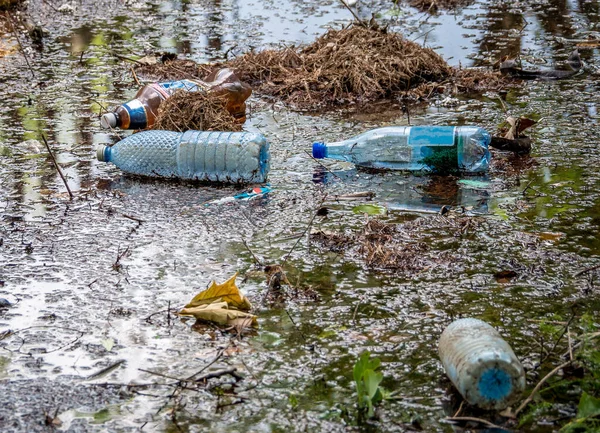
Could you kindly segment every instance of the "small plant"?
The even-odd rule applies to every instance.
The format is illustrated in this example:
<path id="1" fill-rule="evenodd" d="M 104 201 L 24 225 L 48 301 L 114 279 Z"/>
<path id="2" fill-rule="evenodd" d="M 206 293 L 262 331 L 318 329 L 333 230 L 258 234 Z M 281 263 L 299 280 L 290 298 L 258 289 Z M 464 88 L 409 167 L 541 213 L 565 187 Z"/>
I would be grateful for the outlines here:
<path id="1" fill-rule="evenodd" d="M 383 374 L 376 371 L 379 367 L 381 362 L 379 358 L 370 359 L 370 352 L 366 351 L 361 354 L 354 367 L 353 371 L 353 375 L 356 386 L 359 411 L 366 412 L 367 419 L 373 417 L 374 413 L 374 407 L 384 399 L 385 390 L 379 386 L 383 378 Z"/>

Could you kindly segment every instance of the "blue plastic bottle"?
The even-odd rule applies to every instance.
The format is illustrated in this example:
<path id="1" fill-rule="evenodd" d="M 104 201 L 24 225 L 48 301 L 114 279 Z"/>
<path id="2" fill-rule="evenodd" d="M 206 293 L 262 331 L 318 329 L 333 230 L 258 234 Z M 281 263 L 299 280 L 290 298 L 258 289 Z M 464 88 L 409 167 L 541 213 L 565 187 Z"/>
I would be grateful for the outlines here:
<path id="1" fill-rule="evenodd" d="M 466 318 L 454 321 L 443 331 L 439 343 L 439 355 L 447 375 L 459 392 L 468 403 L 486 409 L 493 409 L 500 410 L 506 408 L 520 396 L 526 386 L 525 373 L 521 364 L 508 344 L 492 326 L 481 320 L 472 318 Z"/>
<path id="2" fill-rule="evenodd" d="M 266 181 L 269 168 L 269 144 L 264 136 L 255 133 L 243 132 L 215 132 L 189 131 L 182 133 L 170 131 L 151 130 L 134 134 L 118 142 L 112 146 L 100 146 L 97 150 L 97 157 L 99 161 L 111 162 L 125 172 L 138 175 L 217 182 L 238 183 L 261 183 Z"/>
<path id="3" fill-rule="evenodd" d="M 317 142 L 313 144 L 313 157 L 318 158 L 329 158 L 351 162 L 356 165 L 374 168 L 416 171 L 422 170 L 445 171 L 449 168 L 465 172 L 481 172 L 487 170 L 490 158 L 488 147 L 491 140 L 490 135 L 482 128 L 471 126 L 415 126 L 401 127 L 397 126 L 375 129 L 346 140 L 328 144 Z"/>

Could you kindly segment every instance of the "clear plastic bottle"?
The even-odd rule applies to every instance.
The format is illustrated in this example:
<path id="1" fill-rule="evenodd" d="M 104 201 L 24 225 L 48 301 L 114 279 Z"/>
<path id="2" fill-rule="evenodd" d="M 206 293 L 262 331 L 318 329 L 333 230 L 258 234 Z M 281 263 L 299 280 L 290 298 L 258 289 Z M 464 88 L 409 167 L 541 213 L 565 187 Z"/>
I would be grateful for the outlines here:
<path id="1" fill-rule="evenodd" d="M 491 140 L 490 135 L 482 128 L 471 126 L 411 126 L 405 127 L 395 126 L 375 129 L 346 140 L 328 144 L 317 142 L 313 144 L 313 157 L 318 158 L 329 158 L 351 162 L 356 165 L 374 168 L 415 171 L 424 170 L 440 171 L 440 169 L 454 168 L 464 172 L 481 172 L 487 170 L 490 158 L 488 147 Z"/>
<path id="2" fill-rule="evenodd" d="M 197 91 L 205 91 L 226 98 L 226 109 L 242 124 L 246 118 L 246 99 L 251 95 L 252 91 L 249 85 L 242 83 L 231 69 L 225 68 L 213 71 L 205 80 L 183 80 L 149 84 L 141 88 L 133 99 L 119 106 L 112 112 L 104 114 L 101 118 L 101 126 L 105 128 L 138 129 L 144 129 L 153 125 L 158 114 L 158 109 L 162 102 L 178 90 Z"/>
<path id="3" fill-rule="evenodd" d="M 520 396 L 525 387 L 525 373 L 521 364 L 508 344 L 492 326 L 481 320 L 472 318 L 467 318 L 454 321 L 445 329 L 440 338 L 439 345 L 439 355 L 447 375 L 456 388 L 467 402 L 484 409 L 494 409 L 498 410 L 506 408 Z"/>
<path id="4" fill-rule="evenodd" d="M 100 146 L 97 150 L 97 157 L 99 161 L 111 162 L 125 172 L 138 175 L 218 182 L 236 183 L 265 182 L 269 169 L 269 145 L 265 137 L 259 134 L 246 132 L 217 132 L 187 131 L 183 133 L 170 131 L 151 130 L 134 134 L 118 142 L 112 146 Z"/>

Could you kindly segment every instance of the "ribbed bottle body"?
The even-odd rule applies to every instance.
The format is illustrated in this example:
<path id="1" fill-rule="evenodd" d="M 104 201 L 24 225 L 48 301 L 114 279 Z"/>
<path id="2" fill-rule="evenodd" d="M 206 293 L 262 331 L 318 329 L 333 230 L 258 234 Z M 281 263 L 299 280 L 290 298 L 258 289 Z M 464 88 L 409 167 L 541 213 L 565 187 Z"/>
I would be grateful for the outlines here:
<path id="1" fill-rule="evenodd" d="M 447 375 L 461 395 L 471 404 L 486 409 L 502 409 L 507 407 L 520 396 L 525 386 L 525 374 L 522 366 L 509 345 L 492 326 L 478 319 L 468 318 L 455 321 L 448 326 L 442 334 L 439 343 L 439 355 Z"/>
<path id="2" fill-rule="evenodd" d="M 414 171 L 435 169 L 436 164 L 443 163 L 453 165 L 456 169 L 471 172 L 486 171 L 489 161 L 488 147 L 490 140 L 489 134 L 481 128 L 475 127 L 431 126 L 415 126 L 413 127 L 392 127 L 378 128 L 340 142 L 330 143 L 314 143 L 312 155 L 316 158 L 329 158 L 347 161 L 360 166 L 375 168 Z"/>
<path id="3" fill-rule="evenodd" d="M 127 173 L 155 177 L 168 177 L 193 180 L 234 183 L 265 182 L 269 169 L 269 145 L 265 137 L 259 134 L 244 132 L 216 132 L 188 131 L 184 133 L 153 130 L 133 134 L 109 148 L 105 148 L 100 154 L 99 159 L 111 162 Z"/>

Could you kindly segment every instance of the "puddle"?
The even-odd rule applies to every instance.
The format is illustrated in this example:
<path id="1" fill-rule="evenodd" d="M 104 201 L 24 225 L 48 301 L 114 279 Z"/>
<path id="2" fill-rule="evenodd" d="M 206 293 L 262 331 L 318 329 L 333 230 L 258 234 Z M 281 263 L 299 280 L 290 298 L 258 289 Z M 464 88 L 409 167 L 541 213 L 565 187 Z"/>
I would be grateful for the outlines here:
<path id="1" fill-rule="evenodd" d="M 403 398 L 384 403 L 378 420 L 366 430 L 404 431 L 417 420 L 423 431 L 455 431 L 445 420 L 448 399 L 436 345 L 440 333 L 453 317 L 474 315 L 498 327 L 527 366 L 540 359 L 532 348 L 538 319 L 568 316 L 572 302 L 588 299 L 583 308 L 597 322 L 598 301 L 579 271 L 596 264 L 600 251 L 600 213 L 597 94 L 598 49 L 582 50 L 586 73 L 564 82 L 528 82 L 501 102 L 496 94 L 461 99 L 457 105 L 411 108 L 410 124 L 477 124 L 492 131 L 510 115 L 534 115 L 542 121 L 531 130 L 535 165 L 505 177 L 496 173 L 461 180 L 394 173 L 371 173 L 334 161 L 315 162 L 306 152 L 316 140 L 335 141 L 378 126 L 409 124 L 408 116 L 397 103 L 390 110 L 316 115 L 299 114 L 253 95 L 246 130 L 264 133 L 271 140 L 271 194 L 256 200 L 208 206 L 204 203 L 238 194 L 247 188 L 205 186 L 182 182 L 162 182 L 123 176 L 117 168 L 95 161 L 95 145 L 118 141 L 118 135 L 99 129 L 101 109 L 132 97 L 137 90 L 127 66 L 113 54 L 126 57 L 156 51 L 187 53 L 196 61 L 219 59 L 269 44 L 310 42 L 329 27 L 349 23 L 350 13 L 337 2 L 237 1 L 74 2 L 74 13 L 60 13 L 53 2 L 31 0 L 29 12 L 48 32 L 42 49 L 27 49 L 35 78 L 19 54 L 0 58 L 0 88 L 5 102 L 0 110 L 0 296 L 13 304 L 0 312 L 0 379 L 14 398 L 0 401 L 0 425 L 23 413 L 15 431 L 29 431 L 58 409 L 64 431 L 144 430 L 177 431 L 342 431 L 356 426 L 352 365 L 365 348 L 381 358 L 385 387 Z M 453 65 L 489 65 L 503 55 L 521 52 L 526 66 L 549 67 L 566 59 L 574 43 L 598 29 L 599 11 L 594 3 L 551 0 L 517 7 L 507 3 L 473 2 L 461 9 L 432 15 L 386 1 L 359 2 L 358 14 L 369 19 L 372 12 L 393 19 L 392 28 L 433 47 Z M 354 234 L 363 228 L 367 214 L 401 226 L 427 242 L 429 258 L 453 257 L 414 274 L 369 269 L 359 255 L 329 250 L 309 239 L 307 228 Z M 260 326 L 257 335 L 239 339 L 209 327 L 194 328 L 167 311 L 178 309 L 213 280 L 222 281 L 240 271 L 238 283 L 256 307 Z M 265 303 L 265 278 L 254 264 L 279 264 L 288 256 L 285 272 L 295 286 L 316 291 L 321 301 L 292 300 L 283 306 Z M 245 378 L 238 384 L 224 377 L 170 399 L 175 379 L 188 377 L 206 367 L 223 350 L 223 354 L 207 371 L 236 366 Z M 41 131 L 47 138 L 76 197 L 71 200 L 41 141 Z M 473 221 L 463 233 L 437 213 L 446 205 Z M 375 192 L 372 200 L 345 201 L 332 198 L 359 192 Z M 546 432 L 548 428 L 530 424 L 525 431 Z M 321 205 L 330 209 L 327 215 L 314 217 Z"/>

